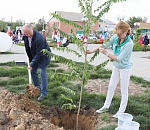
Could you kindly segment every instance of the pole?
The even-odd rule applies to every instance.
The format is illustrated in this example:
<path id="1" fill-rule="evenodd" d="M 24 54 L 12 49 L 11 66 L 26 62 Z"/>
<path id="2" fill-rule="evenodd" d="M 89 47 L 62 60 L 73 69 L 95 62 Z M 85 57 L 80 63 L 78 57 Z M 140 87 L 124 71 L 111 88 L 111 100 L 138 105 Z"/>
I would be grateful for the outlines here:
<path id="1" fill-rule="evenodd" d="M 43 17 L 43 31 L 44 29 L 44 15 Z"/>
<path id="2" fill-rule="evenodd" d="M 103 33 L 104 35 L 105 27 L 105 13 L 103 16 Z"/>
<path id="3" fill-rule="evenodd" d="M 12 23 L 12 15 L 11 17 L 11 25 Z"/>
<path id="4" fill-rule="evenodd" d="M 29 84 L 32 84 L 31 73 L 29 69 L 28 70 L 28 74 L 29 78 L 28 76 L 29 80 Z M 30 66 L 29 63 L 29 59 L 27 55 L 27 60 L 28 68 Z"/>

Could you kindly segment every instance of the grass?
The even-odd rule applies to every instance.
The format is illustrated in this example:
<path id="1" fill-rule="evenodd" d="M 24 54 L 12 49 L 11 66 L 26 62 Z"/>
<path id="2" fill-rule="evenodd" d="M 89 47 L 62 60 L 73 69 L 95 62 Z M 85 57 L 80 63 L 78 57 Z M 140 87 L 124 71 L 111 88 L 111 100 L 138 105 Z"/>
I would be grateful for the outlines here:
<path id="1" fill-rule="evenodd" d="M 49 63 L 48 70 L 48 83 L 49 81 L 48 88 L 49 94 L 47 98 L 41 102 L 44 105 L 52 106 L 56 105 L 61 107 L 65 102 L 66 101 L 61 99 L 61 94 L 64 94 L 68 99 L 72 99 L 73 100 L 73 104 L 78 105 L 79 97 L 79 93 L 81 85 L 82 84 L 73 84 L 70 79 L 68 80 L 60 75 L 58 76 L 57 74 L 61 73 L 65 74 L 69 74 L 69 71 L 65 71 L 61 68 L 57 68 L 59 62 L 57 61 L 52 61 L 50 65 Z M 137 84 L 142 84 L 142 86 L 147 88 L 147 91 L 143 94 L 139 95 L 129 96 L 129 100 L 126 112 L 132 114 L 134 118 L 134 121 L 136 121 L 140 123 L 140 130 L 149 130 L 150 128 L 150 89 L 149 91 L 150 86 L 150 82 L 145 80 L 144 79 L 133 76 L 131 76 L 131 80 Z M 7 88 L 10 91 L 14 93 L 23 93 L 25 92 L 25 88 L 28 83 L 28 78 L 27 65 L 18 66 L 13 62 L 10 62 L 6 63 L 0 63 L 0 86 Z M 107 95 L 101 94 L 91 94 L 85 91 L 83 91 L 82 107 L 91 107 L 95 109 L 99 109 L 103 104 L 105 100 L 106 96 Z M 110 77 L 111 73 L 111 71 L 103 69 L 101 69 L 96 72 L 89 71 L 89 77 L 91 79 L 102 78 L 106 79 Z M 119 107 L 120 103 L 120 96 L 115 95 L 112 102 L 109 112 L 113 114 L 115 114 Z M 101 130 L 113 130 L 117 127 L 115 126 L 107 126 L 100 129 Z M 109 116 L 104 114 L 103 118 L 106 122 L 109 121 Z M 75 92 L 77 94 L 73 95 L 68 91 L 69 89 Z M 83 63 L 78 63 L 78 66 L 83 67 Z M 94 66 L 89 65 L 89 70 Z M 68 88 L 67 90 L 63 89 L 61 88 Z M 7 77 L 6 79 L 3 77 Z M 64 87 L 59 87 L 62 86 Z"/>
<path id="2" fill-rule="evenodd" d="M 103 127 L 100 129 L 98 130 L 113 130 L 118 126 L 112 125 Z"/>

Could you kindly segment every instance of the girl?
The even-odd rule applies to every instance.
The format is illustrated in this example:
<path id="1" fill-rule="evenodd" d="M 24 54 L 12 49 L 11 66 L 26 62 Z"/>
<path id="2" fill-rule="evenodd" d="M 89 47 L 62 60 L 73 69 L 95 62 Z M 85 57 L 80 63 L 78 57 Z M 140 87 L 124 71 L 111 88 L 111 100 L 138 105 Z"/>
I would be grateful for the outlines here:
<path id="1" fill-rule="evenodd" d="M 85 53 L 90 54 L 95 52 L 98 50 L 103 54 L 113 60 L 113 68 L 111 76 L 109 85 L 106 99 L 104 104 L 103 107 L 96 111 L 98 113 L 103 113 L 104 111 L 108 111 L 109 108 L 117 85 L 120 80 L 121 92 L 121 101 L 120 106 L 118 112 L 114 115 L 113 116 L 114 118 L 118 118 L 118 115 L 125 112 L 128 100 L 128 89 L 130 78 L 132 67 L 131 58 L 133 46 L 133 42 L 130 38 L 130 33 L 131 33 L 129 24 L 125 22 L 121 21 L 116 25 L 115 33 L 118 34 L 113 36 L 112 37 L 108 43 L 107 43 L 103 46 L 91 51 L 92 50 L 87 50 L 87 52 Z M 109 48 L 109 46 L 113 46 L 113 54 L 111 54 L 104 48 Z"/>

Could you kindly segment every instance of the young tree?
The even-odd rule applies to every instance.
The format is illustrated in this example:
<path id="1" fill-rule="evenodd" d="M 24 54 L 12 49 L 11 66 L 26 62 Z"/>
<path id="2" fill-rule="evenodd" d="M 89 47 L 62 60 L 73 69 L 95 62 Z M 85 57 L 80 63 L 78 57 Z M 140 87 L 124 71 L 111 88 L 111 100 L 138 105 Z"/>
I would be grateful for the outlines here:
<path id="1" fill-rule="evenodd" d="M 81 80 L 82 82 L 80 93 L 80 97 L 78 107 L 77 117 L 76 126 L 76 130 L 78 130 L 79 117 L 81 104 L 83 88 L 87 82 L 88 78 L 88 71 L 95 71 L 100 68 L 105 66 L 108 62 L 108 60 L 105 62 L 97 66 L 92 70 L 88 70 L 88 66 L 89 62 L 87 60 L 87 56 L 86 52 L 88 47 L 88 43 L 85 42 L 85 46 L 83 46 L 83 43 L 75 37 L 71 37 L 72 40 L 75 45 L 77 45 L 80 51 L 81 52 L 69 49 L 68 47 L 64 48 L 57 48 L 55 49 L 60 50 L 74 53 L 79 57 L 83 56 L 84 61 L 84 67 L 82 68 L 78 68 L 78 65 L 72 60 L 61 57 L 51 53 L 50 55 L 46 50 L 43 50 L 43 53 L 53 56 L 55 59 L 59 60 L 64 63 L 68 65 L 72 71 L 72 76 L 77 78 Z M 50 14 L 57 19 L 61 20 L 60 21 L 73 26 L 75 27 L 83 30 L 85 36 L 88 36 L 90 33 L 90 28 L 92 24 L 97 22 L 110 8 L 113 3 L 121 2 L 127 0 L 108 0 L 97 8 L 98 9 L 93 9 L 93 7 L 94 3 L 99 1 L 101 0 L 77 0 L 78 4 L 81 9 L 81 12 L 84 16 L 84 23 L 85 23 L 84 27 L 81 26 L 73 22 L 63 18 L 58 14 L 52 13 L 54 14 Z M 91 63 L 99 53 L 98 50 L 93 56 L 90 61 Z M 63 36 L 70 37 L 68 36 L 70 35 L 66 34 L 57 28 Z M 82 72 L 82 75 L 79 74 L 79 72 Z M 94 14 L 98 14 L 97 16 Z"/>

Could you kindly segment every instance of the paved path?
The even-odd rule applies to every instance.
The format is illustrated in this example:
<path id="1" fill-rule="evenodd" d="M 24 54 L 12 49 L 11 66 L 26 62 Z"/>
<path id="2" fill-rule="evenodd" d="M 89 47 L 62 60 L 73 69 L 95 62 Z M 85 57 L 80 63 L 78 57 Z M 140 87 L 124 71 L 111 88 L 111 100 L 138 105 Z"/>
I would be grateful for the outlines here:
<path id="1" fill-rule="evenodd" d="M 132 58 L 133 68 L 132 75 L 143 78 L 146 80 L 150 81 L 150 58 L 143 58 L 146 57 L 150 57 L 150 52 L 133 52 Z M 0 60 L 1 64 L 3 62 L 15 61 L 16 62 L 26 62 L 27 60 L 27 58 L 24 47 L 22 46 L 18 46 L 14 44 L 13 43 L 11 50 L 11 52 L 14 52 L 18 54 L 0 54 Z M 75 55 L 71 53 L 63 52 L 51 49 L 54 54 L 57 54 L 63 56 L 67 58 L 72 59 L 75 61 L 81 62 L 85 60 L 84 59 L 83 57 L 79 58 Z M 94 65 L 98 65 L 108 59 L 107 58 L 105 55 L 101 54 L 100 55 L 95 58 L 95 60 L 90 64 Z M 95 44 L 89 44 L 88 47 L 89 49 L 93 49 L 99 46 Z M 75 45 L 71 44 L 68 47 L 78 51 L 80 52 L 78 48 Z M 108 69 L 112 69 L 112 64 L 111 62 L 105 67 Z M 89 55 L 88 56 L 88 61 L 92 56 L 93 54 Z M 112 51 L 113 50 L 109 50 L 111 54 Z"/>

